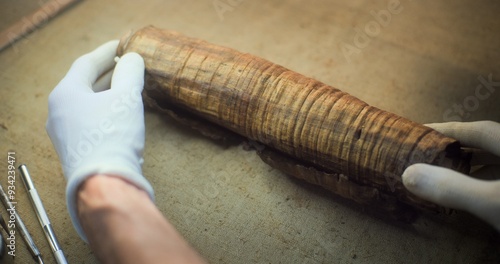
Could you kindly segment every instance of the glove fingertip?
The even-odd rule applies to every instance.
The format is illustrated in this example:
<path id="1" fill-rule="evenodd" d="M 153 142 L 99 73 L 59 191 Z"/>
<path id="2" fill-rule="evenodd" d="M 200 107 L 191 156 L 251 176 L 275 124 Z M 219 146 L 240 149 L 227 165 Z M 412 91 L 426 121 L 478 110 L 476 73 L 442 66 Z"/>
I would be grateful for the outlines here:
<path id="1" fill-rule="evenodd" d="M 412 193 L 426 200 L 439 203 L 443 197 L 442 195 L 446 194 L 448 188 L 446 182 L 448 178 L 445 174 L 448 171 L 443 171 L 443 168 L 437 167 L 427 164 L 415 164 L 408 167 L 405 171 L 402 176 L 402 181 L 404 186 Z"/>
<path id="2" fill-rule="evenodd" d="M 402 179 L 403 184 L 406 188 L 412 192 L 414 192 L 420 189 L 422 185 L 425 180 L 426 174 L 424 173 L 426 164 L 414 164 L 410 166 L 403 172 Z"/>
<path id="3" fill-rule="evenodd" d="M 142 90 L 144 82 L 144 71 L 145 67 L 143 58 L 139 54 L 132 52 L 133 53 L 128 53 L 121 57 L 118 62 L 114 71 L 111 84 L 111 89 L 121 89 L 119 90 L 130 88 Z"/>
<path id="4" fill-rule="evenodd" d="M 123 55 L 118 61 L 114 72 L 119 71 L 116 73 L 120 74 L 120 72 L 128 72 L 130 71 L 143 73 L 145 67 L 143 58 L 137 53 L 133 52 Z M 122 76 L 125 77 L 127 76 Z"/>
<path id="5" fill-rule="evenodd" d="M 127 53 L 121 57 L 120 61 L 123 60 L 130 60 L 135 62 L 138 63 L 144 64 L 144 60 L 143 60 L 142 56 L 135 52 L 130 52 L 128 53 Z"/>

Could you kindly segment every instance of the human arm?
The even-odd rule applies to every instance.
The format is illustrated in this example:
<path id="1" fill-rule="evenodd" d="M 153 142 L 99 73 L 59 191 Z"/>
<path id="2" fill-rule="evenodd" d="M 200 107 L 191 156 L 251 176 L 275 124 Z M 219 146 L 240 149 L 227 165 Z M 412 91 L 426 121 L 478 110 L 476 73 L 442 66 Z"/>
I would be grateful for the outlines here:
<path id="1" fill-rule="evenodd" d="M 141 95 L 144 79 L 144 62 L 137 53 L 124 54 L 115 67 L 114 57 L 118 41 L 112 41 L 81 57 L 74 62 L 70 70 L 49 96 L 49 114 L 46 129 L 59 156 L 67 183 L 66 193 L 68 210 L 76 230 L 83 240 L 89 241 L 97 256 L 105 263 L 127 263 L 128 259 L 138 260 L 132 263 L 165 262 L 170 259 L 200 260 L 196 252 L 192 249 L 188 245 L 154 206 L 152 187 L 142 174 L 142 156 L 145 140 L 145 129 L 143 107 Z"/>
<path id="2" fill-rule="evenodd" d="M 205 263 L 196 252 L 164 217 L 151 201 L 144 191 L 116 177 L 105 175 L 96 175 L 87 179 L 81 186 L 78 192 L 77 204 L 79 217 L 90 244 L 98 259 L 104 263 Z"/>
<path id="3" fill-rule="evenodd" d="M 424 199 L 448 207 L 468 211 L 484 220 L 500 231 L 500 139 L 500 123 L 488 121 L 479 121 L 467 123 L 454 122 L 428 125 L 444 134 L 459 140 L 465 145 L 487 151 L 476 151 L 472 161 L 472 165 L 484 165 L 482 168 L 472 173 L 471 177 L 448 169 L 426 164 L 415 164 L 407 168 L 402 176 L 403 183 L 409 191 Z"/>

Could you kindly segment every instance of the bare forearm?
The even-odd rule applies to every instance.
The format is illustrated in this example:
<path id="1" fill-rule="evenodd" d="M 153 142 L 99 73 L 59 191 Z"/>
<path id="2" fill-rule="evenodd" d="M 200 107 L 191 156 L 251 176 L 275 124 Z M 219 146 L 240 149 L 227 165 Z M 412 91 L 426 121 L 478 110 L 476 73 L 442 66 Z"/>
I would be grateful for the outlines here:
<path id="1" fill-rule="evenodd" d="M 85 181 L 78 193 L 78 213 L 89 242 L 97 256 L 103 263 L 204 263 L 195 250 L 191 248 L 176 230 L 164 217 L 151 201 L 145 192 L 119 178 L 102 175 L 96 175 Z"/>

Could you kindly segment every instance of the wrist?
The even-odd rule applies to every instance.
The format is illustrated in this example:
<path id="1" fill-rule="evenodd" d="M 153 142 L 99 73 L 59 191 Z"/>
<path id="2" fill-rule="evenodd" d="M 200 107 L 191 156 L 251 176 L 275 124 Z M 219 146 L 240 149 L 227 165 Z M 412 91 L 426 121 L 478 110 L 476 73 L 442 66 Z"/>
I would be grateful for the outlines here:
<path id="1" fill-rule="evenodd" d="M 193 249 L 187 244 L 150 200 L 148 193 L 123 179 L 123 178 L 103 174 L 90 176 L 77 191 L 77 205 L 78 215 L 92 248 L 98 259 L 104 263 L 157 263 L 160 258 L 169 263 L 202 263 L 202 261 Z"/>
<path id="2" fill-rule="evenodd" d="M 78 218 L 89 242 L 98 259 L 106 263 L 131 263 L 131 258 L 127 252 L 132 252 L 142 244 L 145 244 L 150 236 L 142 236 L 143 231 L 140 228 L 144 225 L 149 226 L 145 221 L 144 217 L 147 215 L 150 221 L 157 222 L 162 221 L 163 218 L 161 214 L 156 208 L 149 198 L 148 193 L 123 179 L 116 176 L 99 174 L 88 177 L 81 185 L 76 194 Z"/>
<path id="3" fill-rule="evenodd" d="M 66 190 L 66 195 L 68 210 L 72 221 L 76 230 L 82 239 L 87 242 L 87 238 L 80 222 L 77 205 L 82 188 L 87 191 L 93 191 L 102 196 L 102 202 L 111 202 L 118 197 L 126 195 L 129 190 L 123 192 L 122 187 L 127 186 L 133 190 L 138 190 L 148 195 L 150 200 L 154 200 L 152 185 L 142 176 L 139 162 L 137 168 L 129 166 L 124 166 L 117 162 L 113 162 L 120 158 L 115 156 L 115 159 L 109 159 L 107 164 L 101 162 L 84 164 L 76 170 L 70 175 L 67 175 L 68 179 Z M 110 209 L 124 209 L 119 207 L 115 208 L 110 206 L 117 206 L 120 204 L 105 204 Z M 116 181 L 120 183 L 116 186 L 123 186 L 118 188 L 114 187 Z M 93 184 L 95 181 L 102 184 Z M 85 183 L 86 187 L 82 187 Z M 125 206 L 126 204 L 121 205 Z"/>
<path id="4" fill-rule="evenodd" d="M 137 203 L 142 203 L 149 202 L 149 196 L 147 192 L 139 188 L 121 177 L 112 175 L 97 174 L 89 177 L 81 184 L 76 193 L 77 207 L 78 215 L 104 210 L 121 211 L 133 206 L 134 204 L 118 202 L 128 197 L 133 197 L 132 202 Z"/>

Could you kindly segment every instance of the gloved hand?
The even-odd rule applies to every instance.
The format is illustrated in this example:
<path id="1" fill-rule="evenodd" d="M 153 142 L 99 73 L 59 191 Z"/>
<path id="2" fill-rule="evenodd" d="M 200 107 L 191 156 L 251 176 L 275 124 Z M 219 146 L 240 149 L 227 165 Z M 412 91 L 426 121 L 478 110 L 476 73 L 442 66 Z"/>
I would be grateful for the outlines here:
<path id="1" fill-rule="evenodd" d="M 76 204 L 76 195 L 80 184 L 87 178 L 96 174 L 105 174 L 119 177 L 146 191 L 153 200 L 153 190 L 150 184 L 142 175 L 142 157 L 145 140 L 145 130 L 143 106 L 141 95 L 144 82 L 144 61 L 137 53 L 130 53 L 123 56 L 116 65 L 114 72 L 110 71 L 115 64 L 114 60 L 118 41 L 111 41 L 99 47 L 95 50 L 79 58 L 75 61 L 66 75 L 49 96 L 49 110 L 46 129 L 59 156 L 67 182 L 66 194 L 68 210 L 76 230 L 83 240 L 87 241 L 78 218 Z M 106 90 L 108 86 L 112 73 L 111 88 Z M 103 77 L 96 82 L 101 75 Z"/>
<path id="2" fill-rule="evenodd" d="M 488 151 L 489 153 L 479 151 L 473 155 L 472 165 L 486 165 L 479 170 L 472 173 L 472 177 L 467 176 L 449 169 L 425 164 L 415 164 L 408 167 L 402 176 L 403 184 L 409 191 L 426 200 L 448 207 L 467 211 L 481 218 L 492 225 L 500 232 L 500 165 L 500 134 L 500 124 L 490 121 L 478 121 L 467 123 L 456 122 L 437 124 L 429 124 L 428 126 L 450 137 L 458 139 L 463 145 Z"/>

